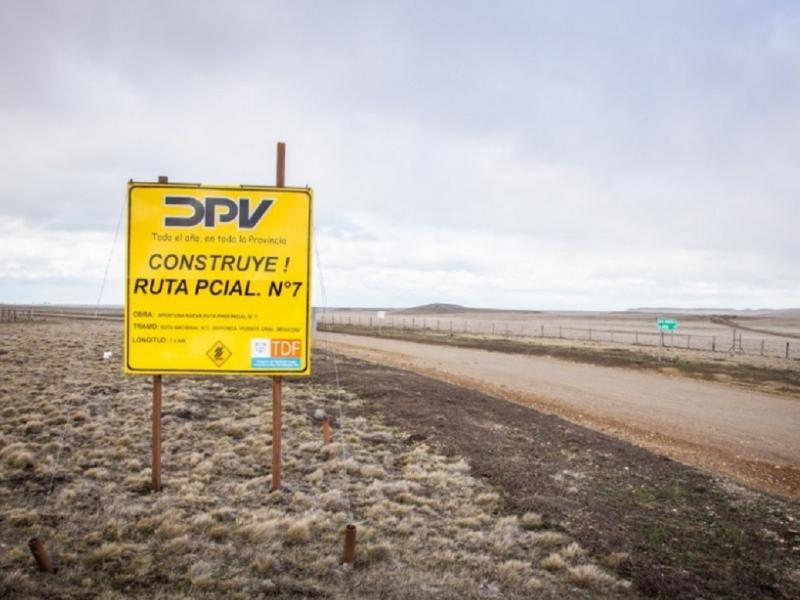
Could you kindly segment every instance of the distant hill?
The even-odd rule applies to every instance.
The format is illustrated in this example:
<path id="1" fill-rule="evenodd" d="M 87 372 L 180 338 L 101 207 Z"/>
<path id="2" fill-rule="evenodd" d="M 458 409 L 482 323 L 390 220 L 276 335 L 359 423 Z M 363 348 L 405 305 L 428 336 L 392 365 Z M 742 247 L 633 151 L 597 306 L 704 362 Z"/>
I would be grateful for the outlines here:
<path id="1" fill-rule="evenodd" d="M 512 313 L 535 314 L 541 313 L 541 311 L 480 308 L 466 307 L 458 304 L 440 303 L 433 303 L 424 305 L 391 311 L 391 313 L 396 315 L 443 314 L 482 313 Z"/>
<path id="2" fill-rule="evenodd" d="M 390 311 L 394 314 L 445 314 L 462 313 L 471 310 L 461 305 L 444 303 L 432 303 L 424 305 Z"/>

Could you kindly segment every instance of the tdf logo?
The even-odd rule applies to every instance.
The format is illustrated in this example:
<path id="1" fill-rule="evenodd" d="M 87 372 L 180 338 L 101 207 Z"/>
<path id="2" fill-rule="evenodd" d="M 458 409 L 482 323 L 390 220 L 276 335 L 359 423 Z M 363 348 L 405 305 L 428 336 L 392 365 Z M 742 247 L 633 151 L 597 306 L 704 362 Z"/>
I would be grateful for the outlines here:
<path id="1" fill-rule="evenodd" d="M 181 216 L 166 216 L 164 220 L 165 227 L 193 227 L 201 224 L 205 227 L 213 227 L 218 223 L 231 222 L 238 219 L 238 228 L 243 229 L 253 229 L 266 214 L 274 203 L 274 199 L 263 199 L 259 201 L 251 212 L 250 198 L 241 198 L 237 201 L 223 197 L 207 197 L 202 200 L 187 196 L 165 196 L 164 201 L 165 206 L 187 207 L 192 213 Z"/>

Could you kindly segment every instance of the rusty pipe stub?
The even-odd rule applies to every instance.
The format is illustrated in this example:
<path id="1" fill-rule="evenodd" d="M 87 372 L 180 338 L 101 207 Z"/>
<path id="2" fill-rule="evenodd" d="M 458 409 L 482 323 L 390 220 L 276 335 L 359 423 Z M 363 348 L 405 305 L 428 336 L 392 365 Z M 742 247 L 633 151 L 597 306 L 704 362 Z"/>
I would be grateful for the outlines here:
<path id="1" fill-rule="evenodd" d="M 356 526 L 352 524 L 347 524 L 345 531 L 345 536 L 344 549 L 342 563 L 345 564 L 351 564 L 354 562 L 356 541 Z"/>
<path id="2" fill-rule="evenodd" d="M 56 570 L 45 548 L 42 540 L 38 537 L 34 537 L 27 542 L 40 571 L 53 574 Z"/>
<path id="3" fill-rule="evenodd" d="M 323 419 L 322 426 L 323 441 L 325 445 L 329 444 L 331 441 L 331 430 L 329 417 L 325 416 Z"/>

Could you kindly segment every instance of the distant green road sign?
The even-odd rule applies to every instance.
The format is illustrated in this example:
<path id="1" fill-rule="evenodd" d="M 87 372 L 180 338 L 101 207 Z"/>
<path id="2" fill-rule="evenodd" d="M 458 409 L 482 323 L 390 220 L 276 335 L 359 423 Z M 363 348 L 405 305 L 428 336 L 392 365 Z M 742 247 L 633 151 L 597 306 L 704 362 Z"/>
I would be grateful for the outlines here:
<path id="1" fill-rule="evenodd" d="M 661 330 L 674 331 L 677 327 L 677 321 L 673 319 L 669 319 L 659 318 L 657 321 L 657 327 Z"/>

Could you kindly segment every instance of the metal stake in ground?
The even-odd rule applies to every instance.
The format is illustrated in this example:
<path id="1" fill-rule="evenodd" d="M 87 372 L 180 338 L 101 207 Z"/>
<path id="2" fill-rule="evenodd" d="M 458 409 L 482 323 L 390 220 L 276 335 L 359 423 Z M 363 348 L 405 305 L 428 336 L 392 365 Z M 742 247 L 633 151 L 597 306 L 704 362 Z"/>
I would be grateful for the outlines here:
<path id="1" fill-rule="evenodd" d="M 28 544 L 40 571 L 48 573 L 55 573 L 55 569 L 40 537 L 34 537 L 29 540 Z"/>
<path id="2" fill-rule="evenodd" d="M 331 440 L 331 434 L 330 421 L 327 415 L 323 417 L 322 427 L 323 441 L 325 445 L 330 444 Z"/>
<path id="3" fill-rule="evenodd" d="M 280 376 L 272 377 L 272 413 L 273 417 L 272 424 L 272 491 L 281 489 L 281 423 L 282 419 L 281 412 L 282 379 Z"/>
<path id="4" fill-rule="evenodd" d="M 151 487 L 152 491 L 157 492 L 161 490 L 161 429 L 162 397 L 162 375 L 154 375 L 153 380 L 152 403 L 152 453 L 151 476 Z M 163 184 L 168 183 L 168 176 L 158 176 L 158 183 Z"/>
<path id="5" fill-rule="evenodd" d="M 282 379 L 280 376 L 272 377 L 272 491 L 281 489 L 281 407 Z M 276 187 L 285 187 L 285 142 L 277 142 L 277 149 L 276 172 Z"/>
<path id="6" fill-rule="evenodd" d="M 347 524 L 345 531 L 345 537 L 342 564 L 352 564 L 355 558 L 356 536 L 356 526 L 352 524 Z"/>
<path id="7" fill-rule="evenodd" d="M 160 491 L 161 485 L 161 434 L 162 390 L 162 375 L 153 375 L 152 408 L 152 454 L 151 477 L 151 485 L 152 491 L 156 492 Z"/>

